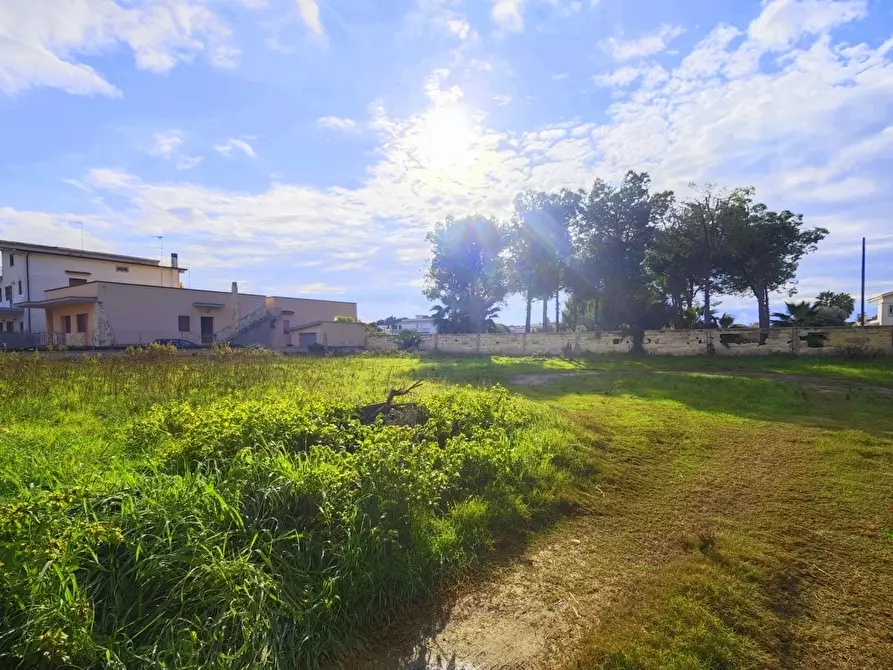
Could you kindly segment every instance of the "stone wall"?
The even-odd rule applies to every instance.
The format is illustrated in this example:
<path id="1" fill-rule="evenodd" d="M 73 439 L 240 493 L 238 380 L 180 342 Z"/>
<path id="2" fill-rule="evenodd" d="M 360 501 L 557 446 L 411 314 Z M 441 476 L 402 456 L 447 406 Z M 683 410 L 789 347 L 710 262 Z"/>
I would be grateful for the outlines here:
<path id="1" fill-rule="evenodd" d="M 893 327 L 841 327 L 837 328 L 807 329 L 781 328 L 762 331 L 758 329 L 698 330 L 670 330 L 646 331 L 643 344 L 646 353 L 652 355 L 707 355 L 742 356 L 775 354 L 818 355 L 841 354 L 848 347 L 860 347 L 893 355 Z M 505 355 L 512 356 L 536 355 L 629 354 L 633 347 L 632 337 L 618 331 L 596 332 L 509 334 L 476 334 L 422 335 L 420 348 L 424 351 L 452 354 Z M 372 350 L 388 350 L 397 347 L 390 338 L 368 338 L 367 347 Z"/>

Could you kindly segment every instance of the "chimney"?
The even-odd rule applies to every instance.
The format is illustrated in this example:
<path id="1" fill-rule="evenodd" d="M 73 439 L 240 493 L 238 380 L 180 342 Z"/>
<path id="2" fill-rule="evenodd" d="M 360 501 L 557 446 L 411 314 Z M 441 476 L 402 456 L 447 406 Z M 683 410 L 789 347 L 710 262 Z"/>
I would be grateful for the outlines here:
<path id="1" fill-rule="evenodd" d="M 170 258 L 170 264 L 172 268 L 178 268 L 178 254 L 176 253 L 171 253 Z"/>
<path id="2" fill-rule="evenodd" d="M 231 287 L 231 296 L 232 318 L 233 331 L 235 332 L 238 326 L 239 319 L 238 298 L 238 287 L 237 282 L 232 282 Z"/>

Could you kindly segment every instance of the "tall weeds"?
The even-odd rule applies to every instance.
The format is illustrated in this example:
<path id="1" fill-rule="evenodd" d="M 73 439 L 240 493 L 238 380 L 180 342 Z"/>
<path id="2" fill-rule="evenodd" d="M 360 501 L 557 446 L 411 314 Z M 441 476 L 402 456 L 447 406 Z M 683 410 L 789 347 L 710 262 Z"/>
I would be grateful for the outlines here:
<path id="1" fill-rule="evenodd" d="M 0 475 L 0 667 L 183 668 L 315 667 L 357 633 L 389 617 L 459 574 L 509 532 L 525 527 L 533 516 L 547 511 L 562 491 L 565 476 L 551 464 L 563 428 L 555 419 L 501 389 L 433 389 L 418 399 L 420 420 L 414 425 L 361 424 L 359 406 L 411 373 L 413 361 L 363 359 L 298 361 L 262 354 L 229 354 L 187 360 L 157 351 L 150 354 L 63 360 L 5 356 L 0 362 L 0 390 L 12 403 L 1 411 L 7 419 L 17 416 L 12 433 L 67 464 L 72 451 L 87 460 L 96 448 L 118 460 L 117 466 L 95 462 L 83 472 L 62 472 L 21 456 L 22 443 L 0 442 L 23 468 Z M 57 422 L 55 432 L 34 428 L 45 420 Z M 73 417 L 81 417 L 85 431 L 65 424 Z"/>

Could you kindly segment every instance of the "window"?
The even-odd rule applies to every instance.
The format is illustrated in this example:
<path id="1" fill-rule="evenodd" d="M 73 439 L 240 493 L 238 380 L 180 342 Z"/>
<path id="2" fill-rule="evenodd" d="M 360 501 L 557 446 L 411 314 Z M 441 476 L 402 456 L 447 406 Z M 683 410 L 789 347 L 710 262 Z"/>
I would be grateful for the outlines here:
<path id="1" fill-rule="evenodd" d="M 893 316 L 893 305 L 890 305 L 888 308 L 888 314 L 891 316 Z"/>
<path id="2" fill-rule="evenodd" d="M 73 286 L 82 285 L 87 283 L 87 280 L 84 278 L 69 278 L 69 286 Z"/>
<path id="3" fill-rule="evenodd" d="M 22 295 L 23 293 L 22 282 L 20 279 L 18 282 L 18 295 Z"/>
<path id="4" fill-rule="evenodd" d="M 189 332 L 191 331 L 190 322 L 190 316 L 186 315 L 178 316 L 178 328 L 181 333 Z"/>
<path id="5" fill-rule="evenodd" d="M 9 263 L 10 267 L 14 267 L 15 263 L 15 261 L 14 263 L 15 258 L 14 254 L 10 254 L 9 259 Z"/>
<path id="6" fill-rule="evenodd" d="M 20 333 L 24 333 L 24 322 L 19 322 L 19 331 Z"/>
<path id="7" fill-rule="evenodd" d="M 77 314 L 76 319 L 77 333 L 86 333 L 87 329 L 87 313 Z"/>
<path id="8" fill-rule="evenodd" d="M 290 320 L 285 320 L 284 318 L 283 323 L 283 333 L 287 334 L 290 327 Z"/>
<path id="9" fill-rule="evenodd" d="M 12 300 L 12 285 L 5 287 L 5 300 L 10 301 Z"/>
<path id="10" fill-rule="evenodd" d="M 116 272 L 127 273 L 129 272 L 129 267 L 125 266 L 116 266 Z"/>
<path id="11" fill-rule="evenodd" d="M 72 332 L 71 321 L 71 315 L 65 315 L 61 317 L 62 319 L 62 329 L 64 333 L 69 334 Z"/>
<path id="12" fill-rule="evenodd" d="M 14 324 L 14 322 L 10 321 L 6 323 L 6 331 L 9 332 L 13 332 Z"/>

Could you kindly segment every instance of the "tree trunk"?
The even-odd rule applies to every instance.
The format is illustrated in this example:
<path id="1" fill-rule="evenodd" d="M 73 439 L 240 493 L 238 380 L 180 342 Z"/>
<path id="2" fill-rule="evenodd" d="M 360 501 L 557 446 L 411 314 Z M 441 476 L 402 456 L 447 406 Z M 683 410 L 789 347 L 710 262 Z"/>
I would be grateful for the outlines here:
<path id="1" fill-rule="evenodd" d="M 711 315 L 710 306 L 710 291 L 709 280 L 705 283 L 704 291 L 705 301 L 704 305 L 703 322 L 705 328 L 709 328 L 711 324 L 710 315 Z"/>
<path id="2" fill-rule="evenodd" d="M 531 331 L 531 324 L 532 304 L 533 300 L 532 293 L 529 288 L 527 292 L 526 303 L 526 313 L 525 332 L 529 334 Z"/>
<path id="3" fill-rule="evenodd" d="M 543 332 L 548 332 L 548 296 L 544 296 L 543 300 L 543 304 L 542 327 Z"/>
<path id="4" fill-rule="evenodd" d="M 555 311 L 555 332 L 560 332 L 560 289 L 556 286 Z"/>

